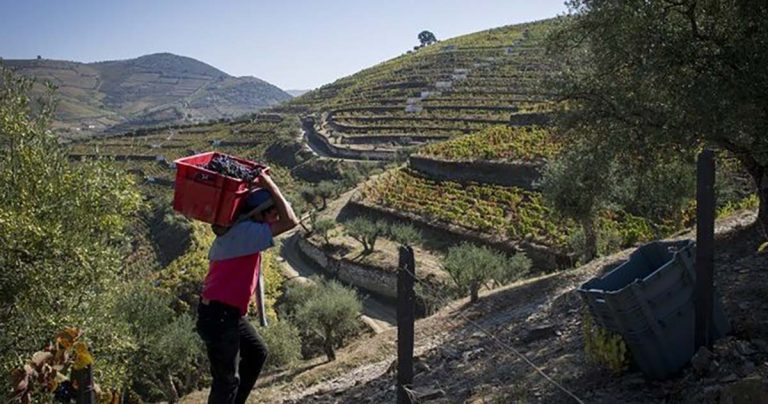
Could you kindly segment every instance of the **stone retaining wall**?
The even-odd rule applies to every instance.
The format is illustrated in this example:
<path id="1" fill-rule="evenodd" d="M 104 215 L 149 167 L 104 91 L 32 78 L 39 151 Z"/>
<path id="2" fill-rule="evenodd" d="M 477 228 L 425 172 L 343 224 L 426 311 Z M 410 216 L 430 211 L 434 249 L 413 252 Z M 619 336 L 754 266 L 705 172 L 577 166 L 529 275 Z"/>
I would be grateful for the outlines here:
<path id="1" fill-rule="evenodd" d="M 89 154 L 84 154 L 72 153 L 68 155 L 70 159 L 76 160 L 83 158 L 91 158 L 95 159 L 102 158 L 111 158 L 117 161 L 156 161 L 157 157 L 156 155 L 111 155 Z"/>
<path id="2" fill-rule="evenodd" d="M 393 160 L 395 157 L 395 151 L 373 150 L 360 150 L 344 147 L 340 147 L 330 143 L 326 137 L 318 133 L 314 127 L 314 120 L 307 118 L 303 123 L 307 139 L 313 146 L 323 151 L 327 154 L 333 157 L 362 160 Z"/>
<path id="3" fill-rule="evenodd" d="M 328 274 L 340 280 L 345 283 L 353 285 L 358 288 L 370 293 L 387 299 L 394 300 L 397 298 L 397 278 L 395 270 L 387 271 L 381 268 L 353 262 L 343 259 L 332 257 L 327 255 L 319 248 L 312 244 L 302 237 L 297 242 L 299 250 L 305 257 L 314 262 Z"/>
<path id="4" fill-rule="evenodd" d="M 528 162 L 478 161 L 453 161 L 424 156 L 412 155 L 409 159 L 409 167 L 434 179 L 461 182 L 472 182 L 487 183 L 505 186 L 514 186 L 529 190 L 535 190 L 537 181 L 541 178 L 540 170 L 544 165 L 544 161 Z"/>
<path id="5" fill-rule="evenodd" d="M 413 142 L 417 142 L 422 143 L 427 142 L 448 140 L 451 136 L 443 135 L 428 136 L 403 133 L 402 134 L 398 134 L 359 136 L 344 136 L 341 140 L 341 144 L 390 144 L 392 143 L 399 144 L 404 141 L 405 138 L 409 138 Z"/>
<path id="6" fill-rule="evenodd" d="M 352 198 L 344 208 L 346 214 L 353 216 L 366 216 L 376 219 L 383 219 L 390 222 L 406 222 L 435 237 L 441 238 L 453 245 L 465 241 L 487 245 L 510 254 L 515 254 L 522 251 L 531 259 L 535 271 L 547 272 L 572 266 L 574 260 L 569 255 L 552 247 L 528 241 L 516 241 L 446 223 L 427 219 L 409 212 L 397 211 L 388 208 L 365 203 Z"/>

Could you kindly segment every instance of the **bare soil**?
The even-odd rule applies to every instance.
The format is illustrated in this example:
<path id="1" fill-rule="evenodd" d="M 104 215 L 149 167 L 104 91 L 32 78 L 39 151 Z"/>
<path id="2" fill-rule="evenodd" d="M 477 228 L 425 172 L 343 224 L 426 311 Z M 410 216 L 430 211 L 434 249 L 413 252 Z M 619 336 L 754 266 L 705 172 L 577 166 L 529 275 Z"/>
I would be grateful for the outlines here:
<path id="1" fill-rule="evenodd" d="M 513 351 L 518 351 L 586 403 L 667 403 L 672 402 L 713 403 L 757 396 L 739 395 L 743 386 L 756 384 L 764 389 L 768 374 L 768 254 L 756 252 L 762 238 L 753 224 L 755 212 L 744 212 L 718 222 L 716 248 L 716 281 L 734 330 L 732 334 L 714 345 L 712 362 L 704 372 L 687 367 L 674 378 L 664 381 L 647 380 L 636 370 L 616 376 L 590 362 L 584 354 L 581 327 L 581 302 L 575 291 L 578 285 L 615 267 L 628 258 L 631 249 L 596 260 L 582 267 L 523 281 L 482 294 L 479 302 L 470 306 L 466 300 L 454 301 L 434 315 L 417 322 L 415 395 L 431 397 L 417 402 L 532 402 L 553 403 L 576 402 L 537 373 Z M 395 357 L 396 330 L 392 329 L 342 349 L 336 362 L 304 365 L 288 378 L 265 377 L 252 394 L 253 402 L 321 402 L 326 403 L 395 402 L 394 373 L 390 371 Z M 196 402 L 191 395 L 181 402 L 199 403 L 199 394 Z M 694 237 L 690 231 L 677 238 Z"/>

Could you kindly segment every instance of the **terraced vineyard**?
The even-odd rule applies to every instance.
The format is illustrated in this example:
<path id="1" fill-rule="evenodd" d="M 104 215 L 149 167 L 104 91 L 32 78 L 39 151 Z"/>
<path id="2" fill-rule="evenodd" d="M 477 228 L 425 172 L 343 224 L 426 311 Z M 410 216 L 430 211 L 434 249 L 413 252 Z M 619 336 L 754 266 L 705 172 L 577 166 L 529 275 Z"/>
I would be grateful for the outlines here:
<path id="1" fill-rule="evenodd" d="M 430 144 L 418 150 L 418 155 L 449 160 L 502 160 L 509 161 L 514 160 L 529 161 L 553 157 L 559 150 L 559 146 L 552 138 L 549 130 L 539 127 L 522 127 L 494 126 L 469 135 L 463 136 L 444 142 Z"/>
<path id="2" fill-rule="evenodd" d="M 487 233 L 514 240 L 529 240 L 553 247 L 565 247 L 568 233 L 574 228 L 558 218 L 542 204 L 541 194 L 516 188 L 474 183 L 464 184 L 447 181 L 436 181 L 421 176 L 410 170 L 404 169 L 391 171 L 374 181 L 365 184 L 360 191 L 360 197 L 363 202 L 385 207 L 396 211 L 413 213 L 427 220 L 435 220 L 449 224 L 457 224 L 467 229 Z"/>
<path id="3" fill-rule="evenodd" d="M 542 42 L 551 23 L 544 21 L 493 29 L 447 40 L 413 51 L 322 87 L 293 100 L 278 109 L 297 111 L 314 116 L 311 134 L 334 148 L 344 148 L 358 153 L 360 158 L 366 158 L 365 150 L 373 149 L 393 152 L 404 146 L 448 139 L 457 135 L 476 132 L 490 126 L 503 124 L 524 125 L 546 123 L 546 111 L 552 108 L 540 84 L 556 67 L 545 57 Z"/>

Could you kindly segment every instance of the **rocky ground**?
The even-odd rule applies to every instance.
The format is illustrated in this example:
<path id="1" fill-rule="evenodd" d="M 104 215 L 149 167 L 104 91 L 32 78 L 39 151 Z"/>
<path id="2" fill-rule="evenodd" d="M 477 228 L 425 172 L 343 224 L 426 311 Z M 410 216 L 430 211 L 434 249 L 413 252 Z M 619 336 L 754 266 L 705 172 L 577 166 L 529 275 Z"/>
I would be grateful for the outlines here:
<path id="1" fill-rule="evenodd" d="M 524 281 L 482 294 L 479 303 L 469 305 L 466 300 L 456 301 L 429 318 L 418 321 L 416 327 L 416 374 L 412 393 L 416 402 L 452 403 L 457 402 L 519 402 L 564 403 L 577 401 L 547 380 L 517 355 L 517 351 L 585 403 L 768 403 L 768 254 L 756 253 L 762 237 L 752 224 L 755 213 L 745 212 L 718 223 L 716 249 L 716 281 L 733 328 L 731 335 L 717 342 L 711 351 L 700 351 L 691 365 L 671 379 L 664 381 L 647 380 L 636 369 L 617 376 L 588 361 L 583 349 L 581 301 L 574 289 L 582 283 L 615 267 L 629 256 L 631 249 L 597 260 L 583 267 Z M 316 363 L 291 373 L 290 377 L 266 377 L 252 394 L 253 402 L 383 403 L 396 401 L 394 367 L 396 330 L 389 330 L 344 349 L 335 363 Z M 694 237 L 691 232 L 679 237 Z"/>

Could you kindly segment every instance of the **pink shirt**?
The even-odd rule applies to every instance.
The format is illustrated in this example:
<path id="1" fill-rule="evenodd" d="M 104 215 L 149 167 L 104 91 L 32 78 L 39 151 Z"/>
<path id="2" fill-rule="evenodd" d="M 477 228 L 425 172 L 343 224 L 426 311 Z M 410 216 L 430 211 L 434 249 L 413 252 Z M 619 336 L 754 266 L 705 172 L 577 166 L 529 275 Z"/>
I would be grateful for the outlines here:
<path id="1" fill-rule="evenodd" d="M 246 315 L 249 302 L 257 287 L 261 264 L 261 251 L 273 246 L 273 241 L 269 224 L 251 221 L 245 221 L 236 224 L 223 235 L 215 239 L 209 253 L 209 270 L 203 285 L 202 297 L 212 301 L 217 301 L 240 309 L 241 315 Z"/>
<path id="2" fill-rule="evenodd" d="M 208 274 L 205 279 L 202 295 L 206 299 L 218 301 L 239 308 L 241 315 L 246 315 L 249 301 L 256 289 L 259 276 L 261 257 L 261 253 L 218 261 L 210 261 Z"/>

